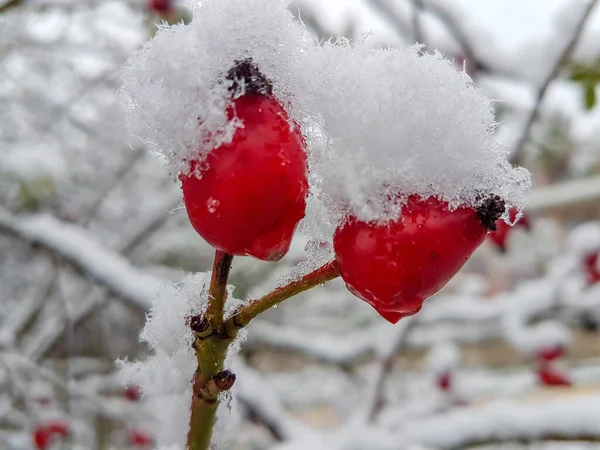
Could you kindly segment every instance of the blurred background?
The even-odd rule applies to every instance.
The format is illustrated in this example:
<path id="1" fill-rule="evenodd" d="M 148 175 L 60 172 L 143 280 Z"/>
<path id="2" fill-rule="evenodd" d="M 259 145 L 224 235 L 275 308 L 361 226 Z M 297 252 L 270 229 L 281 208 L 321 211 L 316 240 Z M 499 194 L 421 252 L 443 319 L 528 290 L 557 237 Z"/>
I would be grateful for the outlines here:
<path id="1" fill-rule="evenodd" d="M 421 44 L 427 52 L 441 51 L 495 101 L 498 140 L 511 151 L 512 162 L 528 167 L 535 181 L 524 217 L 512 228 L 501 226 L 441 293 L 426 302 L 422 313 L 393 327 L 336 281 L 289 301 L 252 323 L 236 364 L 237 378 L 232 413 L 237 421 L 224 449 L 420 449 L 505 448 L 600 449 L 600 35 L 600 2 L 567 0 L 295 0 L 290 9 L 322 41 L 342 36 L 373 47 Z M 186 273 L 211 270 L 213 251 L 192 229 L 182 208 L 179 184 L 163 169 L 163 162 L 122 130 L 126 106 L 119 97 L 120 71 L 129 54 L 153 36 L 158 23 L 190 20 L 186 5 L 174 1 L 116 0 L 0 0 L 0 449 L 152 449 L 155 424 L 136 386 L 123 386 L 115 359 L 143 359 L 148 350 L 138 337 L 157 285 L 182 279 Z M 238 298 L 256 297 L 269 291 L 295 265 L 305 260 L 307 239 L 299 234 L 290 252 L 280 263 L 270 264 L 247 258 L 235 258 L 231 280 Z M 311 445 L 300 443 L 309 436 L 315 439 Z"/>

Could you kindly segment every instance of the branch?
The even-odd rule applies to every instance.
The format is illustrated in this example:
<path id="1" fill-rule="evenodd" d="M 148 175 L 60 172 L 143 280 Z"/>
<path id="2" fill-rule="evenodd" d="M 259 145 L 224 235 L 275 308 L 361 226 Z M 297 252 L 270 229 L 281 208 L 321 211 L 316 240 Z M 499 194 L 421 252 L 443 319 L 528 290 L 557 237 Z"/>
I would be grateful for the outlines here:
<path id="1" fill-rule="evenodd" d="M 375 422 L 379 414 L 385 405 L 385 396 L 387 381 L 393 370 L 397 356 L 406 343 L 406 335 L 412 329 L 416 323 L 414 316 L 403 319 L 395 328 L 395 334 L 391 340 L 391 344 L 382 356 L 381 362 L 378 373 L 373 396 L 368 414 L 367 422 L 371 423 Z"/>
<path id="2" fill-rule="evenodd" d="M 451 410 L 446 413 L 409 422 L 399 431 L 399 435 L 411 441 L 443 450 L 455 450 L 476 445 L 515 441 L 536 441 L 541 439 L 582 440 L 596 441 L 600 439 L 600 430 L 596 419 L 600 416 L 600 396 L 588 393 L 584 396 L 573 394 L 565 397 L 555 396 L 551 400 L 531 402 L 518 401 L 508 402 L 495 402 L 482 406 Z"/>
<path id="3" fill-rule="evenodd" d="M 230 270 L 233 259 L 232 255 L 216 250 L 213 266 L 211 282 L 209 290 L 209 300 L 205 316 L 208 321 L 209 327 L 215 331 L 220 330 L 223 323 L 223 319 L 224 307 L 227 295 L 227 284 Z"/>
<path id="4" fill-rule="evenodd" d="M 217 409 L 220 402 L 219 394 L 229 390 L 235 381 L 236 376 L 228 370 L 223 370 L 226 354 L 235 337 L 235 333 L 229 335 L 223 331 L 223 321 L 224 307 L 227 295 L 227 284 L 233 256 L 216 249 L 209 293 L 208 305 L 204 316 L 196 316 L 190 319 L 190 326 L 194 334 L 194 341 L 193 345 L 197 361 L 197 366 L 193 379 L 190 425 L 187 441 L 188 450 L 209 450 L 210 443 L 216 418 Z"/>
<path id="5" fill-rule="evenodd" d="M 543 211 L 556 208 L 565 208 L 593 202 L 597 202 L 600 198 L 600 176 L 595 176 L 572 181 L 564 182 L 537 188 L 532 190 L 529 196 L 526 208 L 529 211 Z"/>
<path id="6" fill-rule="evenodd" d="M 0 6 L 0 14 L 4 13 L 13 8 L 14 8 L 18 7 L 22 5 L 22 0 L 7 0 L 9 1 Z"/>
<path id="7" fill-rule="evenodd" d="M 61 222 L 50 216 L 41 214 L 24 217 L 18 217 L 14 216 L 6 210 L 0 208 L 0 231 L 20 238 L 42 247 L 60 256 L 78 270 L 86 274 L 114 294 L 122 298 L 138 308 L 145 310 L 149 309 L 155 297 L 158 290 L 166 281 L 146 273 L 135 267 L 120 255 L 107 249 L 97 242 L 85 231 L 79 227 L 71 224 Z"/>
<path id="8" fill-rule="evenodd" d="M 229 326 L 240 328 L 246 326 L 256 316 L 289 298 L 314 287 L 338 277 L 340 274 L 337 262 L 333 261 L 305 275 L 301 278 L 277 289 L 245 306 L 231 318 L 227 321 Z"/>
<path id="9" fill-rule="evenodd" d="M 574 33 L 570 38 L 562 52 L 558 56 L 550 71 L 535 93 L 535 100 L 534 107 L 527 119 L 520 137 L 515 146 L 515 149 L 511 159 L 513 164 L 521 166 L 525 147 L 529 140 L 532 127 L 537 120 L 539 116 L 542 103 L 550 83 L 557 77 L 560 70 L 570 59 L 583 32 L 585 25 L 599 0 L 590 0 L 574 29 Z"/>

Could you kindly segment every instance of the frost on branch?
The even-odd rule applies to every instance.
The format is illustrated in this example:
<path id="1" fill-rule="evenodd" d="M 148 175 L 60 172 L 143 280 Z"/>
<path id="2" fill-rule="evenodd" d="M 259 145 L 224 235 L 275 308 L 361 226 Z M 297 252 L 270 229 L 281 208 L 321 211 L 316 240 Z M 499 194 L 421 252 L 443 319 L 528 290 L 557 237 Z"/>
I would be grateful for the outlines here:
<path id="1" fill-rule="evenodd" d="M 507 160 L 507 151 L 496 143 L 493 136 L 495 124 L 490 101 L 474 86 L 466 74 L 455 70 L 450 63 L 437 54 L 423 54 L 416 48 L 372 50 L 342 42 L 313 49 L 315 64 L 328 68 L 312 79 L 311 91 L 322 115 L 323 136 L 319 150 L 312 154 L 313 177 L 321 186 L 327 201 L 343 212 L 350 212 L 362 220 L 383 220 L 398 216 L 403 201 L 412 193 L 425 197 L 434 196 L 449 203 L 453 208 L 462 205 L 479 206 L 481 199 L 497 194 L 510 206 L 523 207 L 524 195 L 530 184 L 528 172 L 522 169 L 513 169 Z"/>
<path id="2" fill-rule="evenodd" d="M 130 132 L 140 137 L 150 148 L 166 157 L 170 171 L 175 173 L 188 170 L 184 161 L 198 156 L 198 143 L 204 143 L 199 151 L 207 152 L 224 142 L 229 142 L 240 122 L 227 117 L 227 107 L 231 105 L 232 72 L 235 62 L 251 59 L 258 69 L 272 84 L 273 93 L 284 104 L 292 119 L 301 120 L 295 113 L 300 109 L 293 94 L 307 90 L 301 86 L 303 49 L 307 41 L 303 27 L 295 21 L 287 8 L 287 2 L 283 0 L 207 0 L 196 7 L 192 24 L 161 28 L 154 39 L 133 56 L 126 69 L 123 90 L 130 107 L 127 125 Z M 239 80 L 241 89 L 235 89 L 235 95 L 244 94 L 244 80 Z"/>
<path id="3" fill-rule="evenodd" d="M 193 334 L 189 325 L 190 317 L 203 313 L 207 305 L 210 273 L 201 273 L 189 276 L 179 283 L 163 289 L 155 302 L 141 335 L 141 340 L 147 342 L 153 352 L 146 361 L 132 362 L 122 362 L 123 377 L 127 383 L 140 386 L 149 411 L 152 411 L 159 424 L 157 434 L 159 445 L 179 445 L 182 449 L 185 444 L 189 426 L 192 394 L 192 377 L 197 366 L 197 362 L 192 346 Z M 230 314 L 240 303 L 232 297 L 233 286 L 228 286 L 229 299 L 226 314 Z M 238 351 L 240 336 L 230 349 L 230 356 Z"/>

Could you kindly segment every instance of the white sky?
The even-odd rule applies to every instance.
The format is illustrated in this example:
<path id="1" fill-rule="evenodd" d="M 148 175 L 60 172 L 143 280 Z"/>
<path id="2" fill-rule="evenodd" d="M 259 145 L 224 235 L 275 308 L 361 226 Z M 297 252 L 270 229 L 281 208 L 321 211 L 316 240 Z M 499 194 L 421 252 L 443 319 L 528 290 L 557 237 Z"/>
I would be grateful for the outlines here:
<path id="1" fill-rule="evenodd" d="M 469 11 L 473 18 L 490 31 L 499 45 L 510 48 L 533 36 L 542 35 L 552 26 L 552 14 L 561 6 L 577 0 L 446 0 L 462 4 Z M 373 16 L 364 10 L 364 5 L 361 0 L 312 0 L 323 11 L 328 13 L 329 19 L 332 23 L 339 23 L 349 11 L 358 9 L 362 12 L 356 15 L 362 19 L 360 26 L 369 27 L 377 34 L 378 19 L 372 20 Z M 596 8 L 591 21 L 595 27 L 600 27 L 600 7 Z"/>

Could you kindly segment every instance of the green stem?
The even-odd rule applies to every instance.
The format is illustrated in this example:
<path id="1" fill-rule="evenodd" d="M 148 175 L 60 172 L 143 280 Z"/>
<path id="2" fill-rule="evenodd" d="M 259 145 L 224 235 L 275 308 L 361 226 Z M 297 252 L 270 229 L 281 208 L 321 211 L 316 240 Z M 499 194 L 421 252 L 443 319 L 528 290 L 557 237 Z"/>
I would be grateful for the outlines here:
<path id="1" fill-rule="evenodd" d="M 209 325 L 215 331 L 220 330 L 223 323 L 223 316 L 224 306 L 227 295 L 227 283 L 233 258 L 234 256 L 217 250 L 215 255 L 209 292 L 209 301 L 205 315 Z"/>
<path id="2" fill-rule="evenodd" d="M 339 268 L 336 261 L 332 261 L 305 275 L 301 278 L 277 289 L 254 301 L 239 310 L 233 317 L 229 319 L 225 325 L 225 330 L 238 329 L 244 327 L 254 318 L 263 312 L 291 297 L 325 282 L 337 278 L 340 274 Z"/>
<path id="3" fill-rule="evenodd" d="M 221 373 L 227 350 L 233 339 L 223 339 L 213 336 L 196 342 L 196 354 L 198 361 L 198 369 L 194 375 L 190 425 L 188 436 L 188 450 L 209 450 L 214 425 L 216 421 L 216 414 L 219 403 L 218 394 L 228 389 L 217 389 L 211 388 L 217 375 Z"/>
<path id="4" fill-rule="evenodd" d="M 211 282 L 209 304 L 204 318 L 199 316 L 191 318 L 190 325 L 194 331 L 194 345 L 198 366 L 193 381 L 193 392 L 190 425 L 188 436 L 188 450 L 208 450 L 209 448 L 219 402 L 219 394 L 230 389 L 235 377 L 232 373 L 223 369 L 225 357 L 229 346 L 235 338 L 239 329 L 245 326 L 257 315 L 293 296 L 339 276 L 339 269 L 335 261 L 330 262 L 297 280 L 279 288 L 240 309 L 233 317 L 223 323 L 223 309 L 227 294 L 226 287 L 232 256 L 216 251 Z"/>
<path id="5" fill-rule="evenodd" d="M 194 347 L 198 365 L 194 376 L 193 385 L 190 426 L 187 445 L 189 450 L 208 450 L 216 417 L 216 413 L 219 403 L 219 394 L 229 389 L 235 379 L 235 375 L 223 370 L 224 361 L 229 346 L 235 338 L 235 333 L 225 334 L 223 330 L 223 314 L 227 293 L 227 283 L 233 256 L 216 250 L 209 294 L 209 303 L 204 317 L 193 317 L 190 321 L 190 325 L 194 331 Z M 231 383 L 223 383 L 223 375 L 233 377 Z"/>

